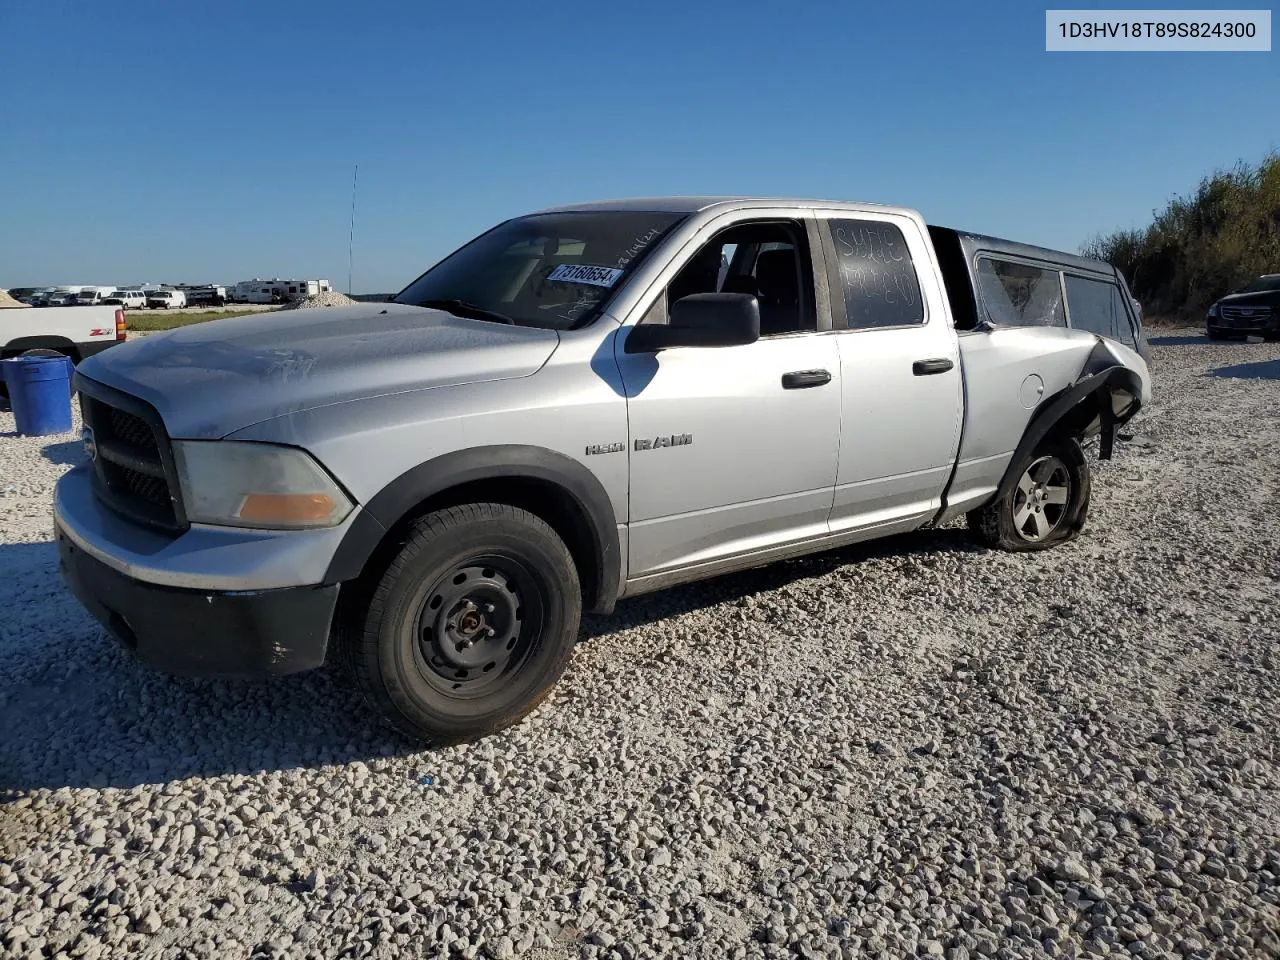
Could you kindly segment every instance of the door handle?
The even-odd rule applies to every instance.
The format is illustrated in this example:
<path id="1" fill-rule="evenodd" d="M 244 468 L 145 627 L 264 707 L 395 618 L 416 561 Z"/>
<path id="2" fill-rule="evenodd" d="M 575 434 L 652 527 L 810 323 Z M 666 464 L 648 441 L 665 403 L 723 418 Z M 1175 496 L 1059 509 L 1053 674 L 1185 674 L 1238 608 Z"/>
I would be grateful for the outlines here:
<path id="1" fill-rule="evenodd" d="M 800 389 L 824 385 L 832 379 L 830 372 L 824 369 L 796 371 L 783 374 L 781 380 L 783 389 Z"/>
<path id="2" fill-rule="evenodd" d="M 914 362 L 912 366 L 913 375 L 921 376 L 944 373 L 953 369 L 953 362 L 947 358 L 938 358 L 934 359 L 920 360 Z"/>

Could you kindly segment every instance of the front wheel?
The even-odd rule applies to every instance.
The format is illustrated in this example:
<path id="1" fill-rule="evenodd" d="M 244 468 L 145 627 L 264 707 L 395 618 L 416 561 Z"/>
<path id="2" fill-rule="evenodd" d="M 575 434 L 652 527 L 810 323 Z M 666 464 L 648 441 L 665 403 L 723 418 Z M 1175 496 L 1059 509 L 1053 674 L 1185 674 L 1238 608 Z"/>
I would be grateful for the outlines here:
<path id="1" fill-rule="evenodd" d="M 1091 496 L 1091 478 L 1086 460 L 1078 442 L 1069 438 L 1053 438 L 1045 441 L 1018 465 L 1018 480 L 1007 494 L 978 509 L 967 514 L 968 525 L 976 540 L 988 546 L 1017 552 L 1047 549 L 1076 538 L 1085 521 Z"/>
<path id="2" fill-rule="evenodd" d="M 553 529 L 536 515 L 509 505 L 477 502 L 429 513 L 414 524 L 404 545 L 379 580 L 361 622 L 344 624 L 339 640 L 352 676 L 368 703 L 394 727 L 411 738 L 442 745 L 473 740 L 512 725 L 529 713 L 549 694 L 569 663 L 579 628 L 582 602 L 578 574 L 569 550 Z"/>

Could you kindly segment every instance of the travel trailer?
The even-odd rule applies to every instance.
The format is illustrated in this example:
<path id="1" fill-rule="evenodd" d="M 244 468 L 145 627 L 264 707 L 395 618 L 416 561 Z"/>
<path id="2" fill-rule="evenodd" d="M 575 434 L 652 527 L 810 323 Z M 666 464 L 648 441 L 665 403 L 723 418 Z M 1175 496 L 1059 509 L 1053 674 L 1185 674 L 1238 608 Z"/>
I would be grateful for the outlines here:
<path id="1" fill-rule="evenodd" d="M 308 298 L 333 289 L 330 281 L 324 279 L 312 280 L 282 279 L 276 278 L 268 279 L 256 278 L 237 283 L 228 290 L 228 300 L 246 303 L 285 303 Z"/>

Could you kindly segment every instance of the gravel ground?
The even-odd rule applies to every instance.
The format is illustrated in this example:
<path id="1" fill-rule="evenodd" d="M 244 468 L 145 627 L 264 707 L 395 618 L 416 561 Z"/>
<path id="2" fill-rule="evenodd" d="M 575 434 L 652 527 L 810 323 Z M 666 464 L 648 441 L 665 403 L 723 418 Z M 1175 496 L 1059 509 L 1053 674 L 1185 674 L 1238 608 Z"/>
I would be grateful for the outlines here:
<path id="1" fill-rule="evenodd" d="M 592 619 L 559 691 L 520 727 L 475 745 L 419 753 L 385 732 L 330 672 L 249 685 L 171 679 L 138 667 L 96 629 L 59 584 L 47 508 L 54 479 L 81 455 L 72 438 L 12 439 L 12 416 L 0 412 L 0 841 L 0 954 L 18 957 L 662 957 L 1047 956 L 1280 956 L 1280 840 L 1278 546 L 1280 542 L 1280 344 L 1211 344 L 1192 333 L 1156 338 L 1157 398 L 1112 462 L 1098 466 L 1091 519 L 1080 541 L 1047 554 L 1015 556 L 970 548 L 959 528 L 908 536 L 624 603 L 613 617 Z"/>

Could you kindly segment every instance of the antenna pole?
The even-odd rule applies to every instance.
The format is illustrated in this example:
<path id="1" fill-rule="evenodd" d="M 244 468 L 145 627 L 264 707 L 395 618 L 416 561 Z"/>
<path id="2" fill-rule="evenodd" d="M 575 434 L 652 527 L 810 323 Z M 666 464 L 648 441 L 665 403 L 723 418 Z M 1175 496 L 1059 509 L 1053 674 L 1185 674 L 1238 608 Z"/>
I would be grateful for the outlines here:
<path id="1" fill-rule="evenodd" d="M 358 162 L 354 168 L 353 177 L 351 215 L 349 237 L 349 249 L 348 296 L 352 295 L 353 242 L 356 205 L 356 190 L 358 175 Z"/>

